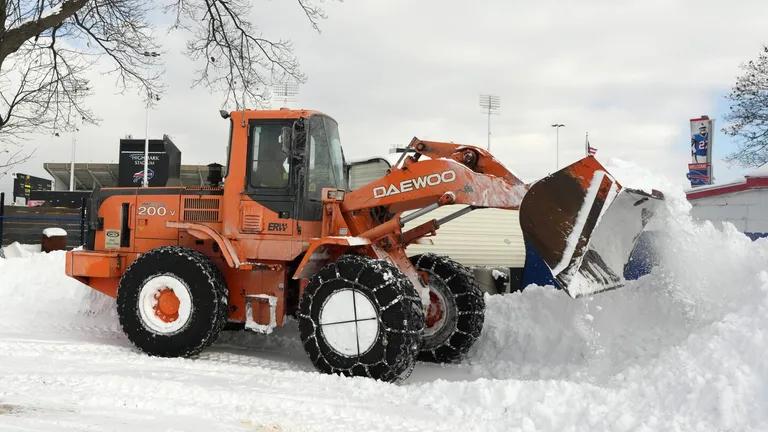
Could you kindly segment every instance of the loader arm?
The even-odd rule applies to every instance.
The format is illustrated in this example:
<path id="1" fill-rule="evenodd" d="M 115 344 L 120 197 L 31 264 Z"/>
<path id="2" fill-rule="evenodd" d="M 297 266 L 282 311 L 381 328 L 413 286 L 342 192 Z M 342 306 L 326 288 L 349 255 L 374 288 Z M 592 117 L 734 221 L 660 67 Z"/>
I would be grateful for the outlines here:
<path id="1" fill-rule="evenodd" d="M 346 214 L 352 214 L 364 209 L 385 207 L 391 214 L 420 209 L 433 204 L 465 204 L 478 208 L 518 209 L 527 189 L 525 183 L 508 170 L 487 151 L 477 147 L 450 143 L 426 141 L 413 138 L 400 162 L 396 165 L 383 177 L 347 194 L 341 209 Z M 425 156 L 430 159 L 421 160 Z"/>
<path id="2" fill-rule="evenodd" d="M 442 205 L 467 204 L 467 208 L 459 213 L 464 214 L 477 208 L 518 209 L 527 190 L 526 184 L 508 170 L 487 151 L 473 146 L 439 142 L 423 141 L 414 137 L 400 161 L 383 177 L 345 194 L 341 200 L 328 190 L 323 193 L 324 208 L 322 237 L 312 241 L 293 278 L 306 277 L 345 251 L 339 247 L 340 236 L 345 236 L 343 242 L 348 241 L 366 249 L 365 254 L 392 261 L 419 287 L 418 277 L 405 252 L 405 248 L 422 237 L 434 234 L 441 224 L 460 214 L 439 221 L 432 219 L 404 233 L 401 229 L 409 221 Z M 414 211 L 403 217 L 403 212 Z"/>

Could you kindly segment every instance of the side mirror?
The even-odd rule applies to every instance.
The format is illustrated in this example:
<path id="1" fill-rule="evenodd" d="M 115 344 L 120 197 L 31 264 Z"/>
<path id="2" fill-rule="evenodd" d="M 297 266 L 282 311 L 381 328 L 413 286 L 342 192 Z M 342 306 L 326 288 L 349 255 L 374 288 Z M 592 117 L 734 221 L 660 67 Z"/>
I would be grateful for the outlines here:
<path id="1" fill-rule="evenodd" d="M 346 176 L 347 190 L 354 190 L 373 181 L 385 176 L 391 167 L 390 163 L 386 159 L 380 158 L 373 158 L 365 160 L 354 162 L 345 165 L 345 172 Z"/>
<path id="2" fill-rule="evenodd" d="M 291 127 L 282 127 L 279 139 L 280 140 L 281 148 L 282 153 L 287 157 L 290 153 L 292 137 L 293 136 Z"/>

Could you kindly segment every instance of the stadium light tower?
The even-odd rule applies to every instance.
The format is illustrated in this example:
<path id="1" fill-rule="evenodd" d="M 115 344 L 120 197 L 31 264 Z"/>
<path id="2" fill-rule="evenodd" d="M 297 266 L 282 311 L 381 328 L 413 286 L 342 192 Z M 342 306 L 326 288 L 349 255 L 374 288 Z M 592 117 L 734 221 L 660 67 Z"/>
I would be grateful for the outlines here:
<path id="1" fill-rule="evenodd" d="M 556 123 L 551 125 L 552 127 L 556 129 L 556 164 L 555 170 L 556 172 L 559 168 L 559 128 L 564 127 L 565 127 L 565 124 L 562 124 Z"/>
<path id="2" fill-rule="evenodd" d="M 487 113 L 487 150 L 491 151 L 490 150 L 491 126 L 491 121 L 490 119 L 492 114 L 499 114 L 500 110 L 500 97 L 495 95 L 486 94 L 482 94 L 479 98 L 479 104 L 481 108 L 483 108 L 484 112 Z"/>
<path id="3" fill-rule="evenodd" d="M 299 91 L 297 82 L 289 82 L 287 81 L 285 82 L 272 85 L 272 98 L 277 100 L 278 102 L 282 100 L 282 106 L 287 107 L 289 101 L 291 102 L 295 101 L 295 97 Z"/>

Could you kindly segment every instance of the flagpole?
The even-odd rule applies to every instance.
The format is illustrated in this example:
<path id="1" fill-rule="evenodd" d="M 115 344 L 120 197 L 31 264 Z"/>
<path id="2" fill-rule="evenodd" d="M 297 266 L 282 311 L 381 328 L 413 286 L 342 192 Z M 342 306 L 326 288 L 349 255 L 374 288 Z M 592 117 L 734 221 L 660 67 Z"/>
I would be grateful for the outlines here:
<path id="1" fill-rule="evenodd" d="M 597 150 L 596 148 L 592 147 L 589 141 L 588 134 L 588 132 L 585 132 L 585 148 L 586 156 L 593 156 L 596 154 Z"/>

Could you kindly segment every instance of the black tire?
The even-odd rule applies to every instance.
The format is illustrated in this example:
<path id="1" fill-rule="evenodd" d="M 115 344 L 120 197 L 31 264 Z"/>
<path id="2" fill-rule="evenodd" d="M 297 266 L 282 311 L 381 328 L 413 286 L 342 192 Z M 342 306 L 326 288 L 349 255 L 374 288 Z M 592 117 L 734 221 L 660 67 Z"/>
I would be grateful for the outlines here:
<path id="1" fill-rule="evenodd" d="M 411 261 L 418 271 L 426 273 L 429 279 L 431 305 L 426 318 L 422 347 L 418 357 L 421 361 L 444 363 L 460 361 L 467 353 L 481 333 L 484 321 L 485 305 L 483 294 L 477 286 L 470 270 L 449 258 L 429 253 L 411 257 Z M 438 307 L 433 303 L 438 300 Z"/>
<path id="2" fill-rule="evenodd" d="M 346 255 L 327 265 L 311 278 L 300 301 L 298 316 L 300 335 L 304 348 L 315 367 L 321 372 L 349 376 L 363 376 L 389 382 L 402 381 L 409 376 L 414 366 L 421 342 L 424 318 L 420 299 L 411 282 L 393 265 L 383 260 L 374 260 L 365 256 Z M 348 290 L 352 299 L 357 299 L 352 308 L 354 315 L 354 336 L 357 346 L 348 351 L 340 350 L 338 343 L 333 340 L 330 326 L 340 324 L 349 325 L 347 320 L 320 324 L 325 310 L 330 308 L 330 299 L 345 295 Z M 373 312 L 366 318 L 357 316 L 363 305 Z M 364 326 L 368 329 L 376 329 L 375 338 L 370 330 L 365 339 L 362 335 Z M 364 343 L 361 349 L 361 338 Z"/>
<path id="3" fill-rule="evenodd" d="M 117 309 L 120 323 L 129 340 L 138 348 L 149 355 L 165 357 L 186 357 L 198 354 L 216 340 L 227 321 L 227 289 L 220 270 L 204 255 L 191 249 L 174 246 L 167 246 L 152 250 L 140 256 L 126 271 L 120 281 L 117 298 Z M 177 314 L 177 319 L 183 319 L 183 323 L 169 323 L 182 326 L 176 330 L 152 329 L 158 326 L 156 317 L 146 315 L 148 311 L 146 304 L 142 302 L 150 294 L 142 294 L 142 289 L 152 290 L 147 284 L 153 284 L 161 277 L 167 277 L 172 279 L 165 279 L 188 293 L 189 313 Z M 180 286 L 173 280 L 181 282 Z"/>

